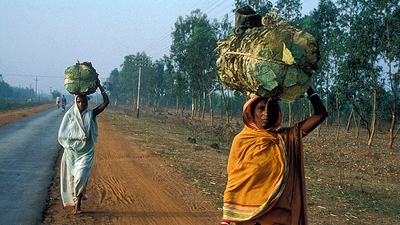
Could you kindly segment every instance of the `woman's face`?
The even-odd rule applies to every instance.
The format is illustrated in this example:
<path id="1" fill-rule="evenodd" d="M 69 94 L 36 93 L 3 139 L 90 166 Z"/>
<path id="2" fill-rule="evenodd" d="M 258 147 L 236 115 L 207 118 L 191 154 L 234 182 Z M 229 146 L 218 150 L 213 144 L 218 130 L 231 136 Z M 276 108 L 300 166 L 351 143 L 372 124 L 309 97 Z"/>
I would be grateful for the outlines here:
<path id="1" fill-rule="evenodd" d="M 262 99 L 256 104 L 253 115 L 254 121 L 258 128 L 265 130 L 273 126 L 277 122 L 278 118 L 278 109 L 275 107 L 279 107 L 275 104 L 274 100 L 268 101 L 266 99 Z"/>
<path id="2" fill-rule="evenodd" d="M 80 112 L 81 112 L 87 109 L 88 105 L 88 101 L 86 96 L 77 96 L 76 101 L 77 106 Z"/>

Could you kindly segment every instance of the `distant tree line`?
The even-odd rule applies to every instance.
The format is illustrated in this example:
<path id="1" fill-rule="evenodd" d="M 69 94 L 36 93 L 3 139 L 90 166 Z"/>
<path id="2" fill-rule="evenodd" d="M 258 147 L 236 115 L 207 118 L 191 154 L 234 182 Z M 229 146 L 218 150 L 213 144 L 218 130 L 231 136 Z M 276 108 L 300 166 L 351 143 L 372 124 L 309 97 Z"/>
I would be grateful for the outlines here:
<path id="1" fill-rule="evenodd" d="M 49 103 L 49 98 L 37 98 L 33 89 L 25 87 L 24 88 L 18 87 L 14 87 L 4 81 L 2 74 L 0 74 L 0 112 L 5 111 L 22 108 L 25 108 Z"/>
<path id="2" fill-rule="evenodd" d="M 399 66 L 400 60 L 400 34 L 400 4 L 398 0 L 336 0 L 320 0 L 317 8 L 308 15 L 301 15 L 302 6 L 300 0 L 278 0 L 274 5 L 271 1 L 259 0 L 235 0 L 232 16 L 236 8 L 249 4 L 262 16 L 273 11 L 278 12 L 279 19 L 310 33 L 317 39 L 320 45 L 321 57 L 319 64 L 319 70 L 315 73 L 313 85 L 324 101 L 330 116 L 326 122 L 327 126 L 337 125 L 337 140 L 342 129 L 348 130 L 352 127 L 359 131 L 361 126 L 369 132 L 367 144 L 371 145 L 377 129 L 388 131 L 388 148 L 392 148 L 393 142 L 399 132 L 399 110 L 400 76 Z M 195 10 L 186 16 L 179 16 L 174 25 L 170 54 L 154 61 L 144 52 L 126 55 L 120 69 L 114 69 L 105 83 L 113 103 L 124 105 L 154 107 L 174 108 L 177 114 L 181 114 L 186 110 L 190 112 L 191 118 L 209 116 L 212 124 L 214 114 L 224 115 L 228 124 L 230 116 L 241 116 L 243 103 L 247 100 L 247 96 L 226 90 L 221 86 L 216 77 L 215 64 L 218 53 L 214 51 L 218 42 L 224 40 L 234 29 L 227 14 L 220 20 L 211 20 L 199 10 Z M 285 121 L 289 123 L 300 121 L 311 113 L 310 107 L 304 98 L 289 104 L 282 103 Z"/>
<path id="3" fill-rule="evenodd" d="M 4 81 L 3 77 L 0 73 L 0 99 L 4 99 L 23 100 L 32 99 L 34 96 L 34 90 L 26 87 L 24 88 L 18 87 L 14 87 Z"/>

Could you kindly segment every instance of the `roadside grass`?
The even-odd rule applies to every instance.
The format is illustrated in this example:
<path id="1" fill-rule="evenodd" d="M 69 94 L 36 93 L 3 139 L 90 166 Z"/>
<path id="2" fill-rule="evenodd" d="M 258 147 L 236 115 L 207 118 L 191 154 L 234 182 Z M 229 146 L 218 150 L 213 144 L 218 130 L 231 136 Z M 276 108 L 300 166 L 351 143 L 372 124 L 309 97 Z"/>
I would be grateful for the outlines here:
<path id="1" fill-rule="evenodd" d="M 398 196 L 400 189 L 400 179 L 399 166 L 400 156 L 399 151 L 388 151 L 378 147 L 385 143 L 377 143 L 375 147 L 365 148 L 365 144 L 357 143 L 350 134 L 342 137 L 344 145 L 338 146 L 332 139 L 336 129 L 322 128 L 323 137 L 309 136 L 304 141 L 304 147 L 306 162 L 306 184 L 310 224 L 400 224 L 400 200 Z M 139 118 L 136 118 L 136 111 L 131 108 L 111 108 L 105 112 L 105 119 L 119 129 L 133 141 L 140 150 L 155 154 L 168 160 L 169 166 L 186 178 L 189 183 L 199 189 L 217 209 L 221 209 L 226 180 L 226 166 L 231 140 L 243 127 L 240 119 L 233 119 L 227 126 L 224 119 L 216 118 L 213 125 L 206 119 L 196 118 L 192 121 L 189 114 L 181 115 L 159 110 L 142 110 Z"/>
<path id="2" fill-rule="evenodd" d="M 34 107 L 50 103 L 49 100 L 30 101 L 23 100 L 19 100 L 3 99 L 0 98 L 0 112 L 4 112 L 17 109 L 21 109 Z"/>

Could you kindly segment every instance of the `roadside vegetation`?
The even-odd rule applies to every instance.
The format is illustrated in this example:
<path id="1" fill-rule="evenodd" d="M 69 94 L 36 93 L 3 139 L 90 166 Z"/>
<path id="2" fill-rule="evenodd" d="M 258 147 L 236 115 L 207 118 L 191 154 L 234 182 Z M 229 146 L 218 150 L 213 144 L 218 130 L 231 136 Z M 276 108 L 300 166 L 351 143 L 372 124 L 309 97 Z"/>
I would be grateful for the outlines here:
<path id="1" fill-rule="evenodd" d="M 46 104 L 50 104 L 51 103 L 48 99 L 33 101 L 27 100 L 23 100 L 5 99 L 1 99 L 0 97 L 0 112 L 4 112 L 12 110 L 20 109 L 29 108 Z"/>

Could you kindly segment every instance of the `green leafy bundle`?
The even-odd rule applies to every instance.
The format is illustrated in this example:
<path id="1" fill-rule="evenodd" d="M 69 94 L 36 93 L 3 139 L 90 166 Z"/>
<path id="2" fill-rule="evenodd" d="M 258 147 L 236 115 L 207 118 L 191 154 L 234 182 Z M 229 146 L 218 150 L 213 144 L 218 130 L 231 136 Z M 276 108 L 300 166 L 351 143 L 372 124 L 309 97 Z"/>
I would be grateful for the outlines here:
<path id="1" fill-rule="evenodd" d="M 96 82 L 98 78 L 98 74 L 90 62 L 78 62 L 74 65 L 69 67 L 65 70 L 65 74 L 64 85 L 66 89 L 69 93 L 77 95 L 78 94 L 82 94 L 87 95 L 91 94 L 95 92 L 97 88 Z"/>
<path id="2" fill-rule="evenodd" d="M 262 20 L 262 25 L 245 29 L 240 33 L 236 31 L 229 36 L 225 41 L 219 43 L 220 55 L 216 62 L 217 68 L 217 76 L 220 82 L 229 89 L 241 92 L 247 94 L 255 94 L 260 96 L 276 98 L 288 102 L 293 101 L 301 97 L 311 84 L 314 71 L 318 68 L 317 63 L 320 57 L 318 44 L 314 37 L 310 34 L 294 27 L 275 20 L 277 14 L 267 15 Z"/>

